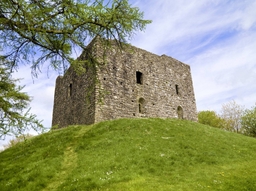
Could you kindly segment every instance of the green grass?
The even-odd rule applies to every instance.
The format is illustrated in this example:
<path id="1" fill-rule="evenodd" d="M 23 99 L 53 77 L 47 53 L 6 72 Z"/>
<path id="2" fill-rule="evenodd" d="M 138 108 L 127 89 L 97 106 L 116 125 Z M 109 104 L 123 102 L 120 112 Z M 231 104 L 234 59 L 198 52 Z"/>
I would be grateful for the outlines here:
<path id="1" fill-rule="evenodd" d="M 204 190 L 221 190 L 252 191 L 256 190 L 256 139 L 202 125 L 194 122 L 171 119 L 121 119 L 88 126 L 71 126 L 67 128 L 50 132 L 28 140 L 0 153 L 0 191 L 6 191 L 25 190 L 29 191 L 40 190 L 59 190 L 63 191 L 86 190 L 146 190 L 175 190 L 193 190 L 197 191 Z"/>

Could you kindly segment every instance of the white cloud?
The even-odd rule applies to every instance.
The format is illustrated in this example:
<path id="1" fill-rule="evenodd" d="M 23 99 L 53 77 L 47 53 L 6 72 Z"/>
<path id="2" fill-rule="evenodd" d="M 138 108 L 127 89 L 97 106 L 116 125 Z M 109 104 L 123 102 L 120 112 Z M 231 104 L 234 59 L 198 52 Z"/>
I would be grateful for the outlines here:
<path id="1" fill-rule="evenodd" d="M 249 5 L 251 6 L 246 7 L 246 8 L 243 15 L 241 19 L 241 23 L 240 24 L 242 28 L 242 29 L 247 30 L 254 26 L 255 26 L 256 22 L 256 10 L 255 12 L 256 8 L 256 2 L 254 2 Z"/>
<path id="2" fill-rule="evenodd" d="M 235 28 L 235 25 L 239 16 L 239 11 L 232 9 L 233 10 L 225 9 L 228 7 L 223 7 L 223 1 L 198 1 L 194 0 L 188 1 L 155 1 L 151 0 L 146 3 L 143 0 L 140 5 L 145 12 L 145 18 L 153 20 L 153 22 L 147 29 L 145 33 L 136 37 L 136 41 L 138 46 L 145 46 L 152 51 L 157 52 L 161 46 L 174 43 L 175 44 L 178 42 L 185 42 L 188 44 L 201 38 L 209 33 L 214 36 L 231 25 Z"/>
<path id="3" fill-rule="evenodd" d="M 32 100 L 30 104 L 31 109 L 31 113 L 36 114 L 38 118 L 38 119 L 43 120 L 43 125 L 48 128 L 51 127 L 51 123 L 52 113 L 53 103 L 55 84 L 55 80 L 58 74 L 54 72 L 48 73 L 47 75 L 47 70 L 43 69 L 42 73 L 39 74 L 37 79 L 32 77 L 30 68 L 27 64 L 26 66 L 22 66 L 19 68 L 17 73 L 14 73 L 13 77 L 16 78 L 20 78 L 20 85 L 25 85 L 24 89 L 21 91 L 28 93 L 29 96 L 31 96 Z"/>
<path id="4" fill-rule="evenodd" d="M 248 33 L 246 35 L 239 35 L 227 43 L 221 43 L 217 46 L 211 47 L 206 51 L 189 60 L 188 63 L 191 63 L 193 67 L 193 73 L 196 95 L 197 95 L 198 107 L 201 110 L 205 109 L 205 105 L 200 104 L 201 100 L 209 98 L 208 104 L 211 108 L 220 109 L 220 105 L 232 99 L 239 100 L 240 104 L 244 105 L 248 107 L 252 106 L 256 100 L 251 98 L 256 96 L 255 88 L 256 74 L 256 56 L 253 51 L 256 47 L 256 42 L 251 40 L 256 38 L 256 35 Z M 220 100 L 217 102 L 211 101 L 211 100 Z M 246 97 L 251 97 L 250 99 L 246 99 Z"/>

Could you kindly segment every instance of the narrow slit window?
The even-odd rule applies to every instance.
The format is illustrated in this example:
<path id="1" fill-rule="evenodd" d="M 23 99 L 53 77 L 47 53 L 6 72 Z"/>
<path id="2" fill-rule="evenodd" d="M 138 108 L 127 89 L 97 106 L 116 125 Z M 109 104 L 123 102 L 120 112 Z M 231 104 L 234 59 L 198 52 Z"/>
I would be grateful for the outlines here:
<path id="1" fill-rule="evenodd" d="M 142 78 L 143 74 L 141 72 L 137 71 L 136 72 L 136 80 L 137 84 L 142 84 Z"/>
<path id="2" fill-rule="evenodd" d="M 142 113 L 142 105 L 143 104 L 139 103 L 139 113 Z"/>
<path id="3" fill-rule="evenodd" d="M 71 97 L 72 95 L 72 83 L 70 83 L 68 90 L 68 96 Z"/>
<path id="4" fill-rule="evenodd" d="M 179 93 L 179 89 L 178 85 L 175 85 L 176 92 L 177 96 Z"/>

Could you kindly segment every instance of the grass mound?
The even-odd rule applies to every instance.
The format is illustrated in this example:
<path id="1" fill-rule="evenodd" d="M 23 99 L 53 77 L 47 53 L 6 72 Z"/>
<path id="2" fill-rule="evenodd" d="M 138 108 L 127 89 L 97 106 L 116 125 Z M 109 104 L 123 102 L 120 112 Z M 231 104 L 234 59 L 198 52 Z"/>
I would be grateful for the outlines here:
<path id="1" fill-rule="evenodd" d="M 171 119 L 121 119 L 113 121 L 109 121 L 89 126 L 71 126 L 67 128 L 50 132 L 36 137 L 0 153 L 0 185 L 1 191 L 10 190 L 71 190 L 155 190 L 237 190 L 256 190 L 256 139 L 202 125 L 194 122 Z"/>

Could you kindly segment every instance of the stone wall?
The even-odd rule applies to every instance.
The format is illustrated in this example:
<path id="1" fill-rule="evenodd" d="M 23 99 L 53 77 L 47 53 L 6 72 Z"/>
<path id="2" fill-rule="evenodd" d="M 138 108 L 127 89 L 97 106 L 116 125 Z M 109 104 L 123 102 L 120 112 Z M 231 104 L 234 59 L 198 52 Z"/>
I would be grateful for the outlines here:
<path id="1" fill-rule="evenodd" d="M 91 124 L 95 122 L 95 83 L 96 85 L 95 77 L 96 77 L 95 73 L 95 69 L 91 67 L 88 67 L 83 75 L 79 75 L 70 67 L 64 76 L 60 76 L 56 79 L 56 83 L 54 101 L 53 113 L 52 126 L 57 125 L 60 127 L 64 127 L 69 125 L 78 124 Z"/>
<path id="2" fill-rule="evenodd" d="M 182 118 L 195 121 L 197 120 L 195 97 L 193 87 L 190 66 L 165 55 L 159 56 L 138 48 L 131 46 L 127 46 L 121 51 L 114 43 L 107 49 L 103 49 L 99 41 L 95 40 L 88 47 L 78 59 L 83 60 L 88 59 L 88 54 L 98 58 L 99 62 L 96 67 L 86 67 L 86 73 L 82 75 L 78 75 L 70 68 L 63 77 L 57 77 L 56 84 L 53 115 L 53 125 L 57 124 L 61 127 L 73 124 L 89 124 L 106 120 L 121 118 L 156 117 L 167 118 Z M 106 55 L 103 60 L 103 55 Z"/>
<path id="3" fill-rule="evenodd" d="M 153 54 L 141 49 L 131 46 L 127 47 L 122 52 L 114 46 L 107 51 L 106 65 L 99 67 L 97 74 L 101 85 L 101 88 L 108 91 L 104 100 L 104 105 L 96 104 L 95 118 L 95 122 L 112 119 L 123 118 L 146 117 L 179 118 L 178 113 L 180 113 L 180 118 L 196 121 L 197 119 L 195 98 L 193 88 L 190 66 L 172 58 L 164 55 L 160 56 Z M 97 50 L 101 56 L 102 52 L 99 46 Z"/>

